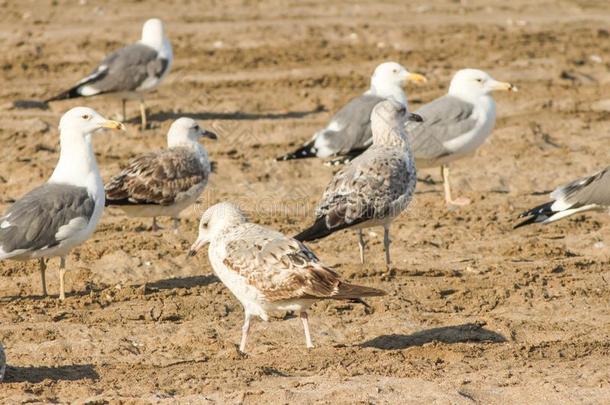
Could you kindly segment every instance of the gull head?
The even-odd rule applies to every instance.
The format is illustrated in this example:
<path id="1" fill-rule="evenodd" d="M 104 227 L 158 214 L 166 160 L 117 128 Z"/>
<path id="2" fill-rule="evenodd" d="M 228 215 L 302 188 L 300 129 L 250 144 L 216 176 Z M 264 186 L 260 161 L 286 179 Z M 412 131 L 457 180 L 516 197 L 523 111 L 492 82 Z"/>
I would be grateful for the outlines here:
<path id="1" fill-rule="evenodd" d="M 426 78 L 422 75 L 410 72 L 401 65 L 395 62 L 386 62 L 377 66 L 371 78 L 371 87 L 375 92 L 378 95 L 382 97 L 391 97 L 397 90 L 402 92 L 402 88 L 409 82 L 422 83 L 426 82 Z M 397 101 L 402 102 L 402 100 L 398 100 Z"/>
<path id="2" fill-rule="evenodd" d="M 210 131 L 203 129 L 194 119 L 186 117 L 181 117 L 172 123 L 167 135 L 168 147 L 171 147 L 196 143 L 201 138 L 208 138 L 216 140 L 218 138 L 216 134 Z"/>
<path id="3" fill-rule="evenodd" d="M 491 94 L 494 91 L 517 91 L 517 87 L 510 83 L 498 81 L 494 79 L 486 72 L 476 69 L 462 69 L 455 74 L 451 82 L 449 90 L 449 94 L 455 96 L 468 100 L 472 100 L 482 96 Z"/>
<path id="4" fill-rule="evenodd" d="M 192 245 L 187 256 L 193 256 L 201 249 L 223 234 L 231 227 L 247 222 L 247 219 L 243 212 L 234 204 L 227 202 L 223 202 L 214 205 L 208 208 L 203 214 L 200 221 L 197 240 Z"/>
<path id="5" fill-rule="evenodd" d="M 163 24 L 161 20 L 157 18 L 153 18 L 147 20 L 144 24 L 142 30 L 142 42 L 147 43 L 156 43 L 165 37 L 164 28 Z"/>
<path id="6" fill-rule="evenodd" d="M 373 109 L 371 116 L 371 125 L 374 144 L 402 144 L 406 139 L 406 135 L 403 128 L 407 117 L 407 110 L 404 105 L 391 99 L 387 99 L 377 104 Z"/>
<path id="7" fill-rule="evenodd" d="M 98 130 L 106 128 L 125 131 L 125 126 L 121 123 L 116 121 L 108 120 L 92 109 L 87 107 L 74 107 L 65 113 L 60 120 L 59 127 L 60 132 L 65 132 L 78 133 L 84 136 L 90 135 Z"/>

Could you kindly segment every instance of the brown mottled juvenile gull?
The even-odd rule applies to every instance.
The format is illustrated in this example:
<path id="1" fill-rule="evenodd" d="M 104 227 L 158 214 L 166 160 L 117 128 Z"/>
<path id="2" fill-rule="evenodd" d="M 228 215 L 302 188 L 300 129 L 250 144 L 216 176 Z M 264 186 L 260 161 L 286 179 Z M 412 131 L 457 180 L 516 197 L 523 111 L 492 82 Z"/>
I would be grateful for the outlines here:
<path id="1" fill-rule="evenodd" d="M 104 190 L 91 142 L 91 135 L 101 128 L 124 129 L 123 123 L 107 120 L 89 107 L 75 107 L 64 114 L 60 121 L 60 155 L 58 163 L 49 180 L 44 184 L 35 188 L 14 203 L 0 219 L 0 259 L 28 260 L 39 258 L 43 295 L 47 295 L 45 278 L 46 258 L 60 256 L 59 276 L 61 300 L 65 299 L 64 277 L 66 272 L 65 257 L 75 247 L 86 241 L 94 231 L 101 217 L 104 206 Z"/>
<path id="2" fill-rule="evenodd" d="M 407 107 L 407 98 L 402 87 L 407 81 L 422 82 L 426 81 L 425 77 L 419 74 L 409 72 L 402 66 L 395 62 L 386 62 L 377 66 L 371 78 L 370 88 L 362 95 L 353 99 L 336 113 L 326 127 L 315 134 L 311 140 L 295 151 L 280 157 L 276 160 L 288 160 L 315 157 L 325 158 L 335 156 L 345 156 L 358 155 L 371 145 L 372 137 L 370 119 L 373 108 L 380 102 L 386 99 L 393 99 Z M 408 118 L 417 121 L 422 119 L 416 115 L 412 115 Z"/>
<path id="3" fill-rule="evenodd" d="M 581 178 L 555 189 L 550 195 L 551 201 L 524 212 L 519 216 L 520 218 L 529 217 L 514 227 L 516 228 L 534 223 L 540 223 L 547 224 L 572 215 L 582 212 L 594 210 L 602 211 L 610 208 L 610 166 L 590 176 Z"/>
<path id="4" fill-rule="evenodd" d="M 181 211 L 195 203 L 207 184 L 211 170 L 207 152 L 197 140 L 202 137 L 217 139 L 216 134 L 201 128 L 196 121 L 190 118 L 181 117 L 172 124 L 167 135 L 168 149 L 142 155 L 132 160 L 120 173 L 109 180 L 105 187 L 106 195 L 106 205 L 121 207 L 129 216 L 144 217 L 153 217 L 153 230 L 157 230 L 156 216 L 168 216 L 174 218 L 174 230 L 178 230 L 178 216 Z"/>
<path id="5" fill-rule="evenodd" d="M 155 18 L 146 21 L 143 26 L 141 39 L 137 42 L 120 49 L 107 56 L 94 71 L 71 88 L 47 100 L 45 102 L 106 94 L 114 94 L 122 100 L 123 121 L 125 118 L 125 105 L 127 99 L 140 99 L 140 104 L 142 129 L 146 129 L 146 110 L 144 102 L 144 94 L 156 88 L 169 72 L 173 59 L 172 47 L 165 33 L 162 21 Z"/>
<path id="6" fill-rule="evenodd" d="M 384 242 L 386 265 L 390 265 L 389 244 L 390 246 L 389 230 L 391 223 L 408 205 L 412 197 L 416 183 L 416 172 L 409 141 L 404 129 L 406 109 L 403 105 L 392 100 L 385 100 L 376 105 L 371 116 L 373 145 L 336 174 L 326 189 L 316 210 L 316 219 L 313 225 L 294 237 L 301 241 L 310 241 L 322 238 L 340 230 L 348 228 L 358 229 L 361 260 L 364 264 L 364 254 L 365 244 L 362 229 L 375 226 L 384 226 Z"/>
<path id="7" fill-rule="evenodd" d="M 466 198 L 453 199 L 450 186 L 448 164 L 454 161 L 473 154 L 485 141 L 491 133 L 495 125 L 496 109 L 495 102 L 490 93 L 496 90 L 516 91 L 516 87 L 509 83 L 496 81 L 486 73 L 480 70 L 472 69 L 463 69 L 456 73 L 451 82 L 448 94 L 422 106 L 415 113 L 422 117 L 422 122 L 407 122 L 405 127 L 410 138 L 417 168 L 435 167 L 440 166 L 444 185 L 446 203 L 451 206 L 461 206 L 471 202 Z"/>
<path id="8" fill-rule="evenodd" d="M 208 255 L 213 271 L 244 307 L 245 317 L 240 345 L 240 351 L 244 352 L 252 316 L 257 316 L 266 321 L 270 313 L 282 311 L 298 311 L 303 324 L 307 348 L 313 347 L 309 329 L 307 311 L 311 305 L 320 300 L 349 300 L 363 302 L 360 298 L 385 295 L 383 291 L 377 289 L 345 283 L 341 281 L 338 275 L 319 261 L 313 252 L 300 242 L 281 233 L 248 221 L 240 209 L 230 203 L 221 203 L 208 208 L 201 218 L 198 237 L 191 247 L 189 254 L 191 256 L 209 243 Z"/>

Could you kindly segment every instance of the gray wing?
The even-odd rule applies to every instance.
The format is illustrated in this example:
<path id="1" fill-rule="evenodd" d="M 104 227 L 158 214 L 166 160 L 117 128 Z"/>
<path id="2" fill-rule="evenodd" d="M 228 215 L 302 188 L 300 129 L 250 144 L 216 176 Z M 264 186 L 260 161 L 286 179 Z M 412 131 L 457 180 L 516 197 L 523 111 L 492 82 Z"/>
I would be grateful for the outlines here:
<path id="1" fill-rule="evenodd" d="M 96 69 L 90 75 L 79 82 L 77 86 L 81 88 L 87 86 L 98 91 L 98 94 L 111 92 L 134 91 L 143 84 L 146 79 L 151 78 L 161 78 L 165 72 L 169 65 L 168 60 L 158 58 L 158 54 L 156 50 L 144 44 L 136 43 L 120 49 L 107 56 Z"/>
<path id="2" fill-rule="evenodd" d="M 368 148 L 372 142 L 372 135 L 370 121 L 371 112 L 376 104 L 383 100 L 383 98 L 371 95 L 362 95 L 353 99 L 335 114 L 326 128 L 316 134 L 314 145 L 318 151 L 318 157 L 324 151 L 324 157 L 339 155 L 343 155 L 355 150 L 362 150 Z"/>
<path id="3" fill-rule="evenodd" d="M 15 256 L 28 251 L 39 250 L 55 246 L 75 233 L 86 228 L 95 209 L 95 201 L 85 188 L 62 184 L 47 183 L 32 190 L 12 205 L 4 216 L 0 218 L 0 257 L 5 258 Z"/>
<path id="4" fill-rule="evenodd" d="M 128 205 L 153 204 L 166 206 L 174 204 L 180 196 L 195 187 L 201 187 L 206 184 L 210 173 L 209 163 L 202 163 L 194 153 L 186 148 L 174 148 L 160 152 L 145 154 L 131 161 L 123 171 L 108 182 L 105 187 L 107 205 Z"/>
<path id="5" fill-rule="evenodd" d="M 423 106 L 415 112 L 422 117 L 423 122 L 407 121 L 405 127 L 410 140 L 415 158 L 424 160 L 437 159 L 451 153 L 443 144 L 472 130 L 476 124 L 476 120 L 472 116 L 474 106 L 458 98 L 450 96 L 443 96 Z"/>
<path id="6" fill-rule="evenodd" d="M 571 208 L 576 208 L 593 204 L 601 206 L 610 206 L 610 166 L 590 176 L 581 178 L 570 183 L 560 187 L 551 193 L 551 198 L 562 203 Z"/>
<path id="7" fill-rule="evenodd" d="M 383 219 L 389 216 L 394 216 L 399 213 L 394 211 L 404 208 L 410 199 L 415 183 L 414 173 L 410 173 L 404 154 L 398 151 L 384 147 L 379 147 L 374 145 L 353 161 L 345 168 L 336 174 L 324 193 L 316 211 L 318 219 L 324 216 L 326 225 L 329 229 L 337 230 L 373 219 Z"/>

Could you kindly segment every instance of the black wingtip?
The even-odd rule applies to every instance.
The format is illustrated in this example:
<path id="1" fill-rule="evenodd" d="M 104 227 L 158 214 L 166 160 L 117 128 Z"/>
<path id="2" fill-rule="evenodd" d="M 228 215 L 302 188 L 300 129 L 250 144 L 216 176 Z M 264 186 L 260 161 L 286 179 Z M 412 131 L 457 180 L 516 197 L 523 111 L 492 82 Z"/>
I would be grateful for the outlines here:
<path id="1" fill-rule="evenodd" d="M 542 222 L 547 219 L 555 213 L 551 208 L 554 202 L 555 201 L 551 201 L 540 205 L 529 210 L 525 211 L 520 214 L 518 218 L 528 218 L 512 227 L 516 229 L 530 224 Z"/>
<path id="2" fill-rule="evenodd" d="M 318 157 L 316 156 L 317 151 L 314 146 L 314 142 L 312 141 L 304 145 L 293 152 L 287 154 L 276 158 L 276 161 L 283 161 L 299 159 Z"/>
<path id="3" fill-rule="evenodd" d="M 323 238 L 333 233 L 333 230 L 329 229 L 326 223 L 325 217 L 319 217 L 311 226 L 300 233 L 294 236 L 294 240 L 295 239 L 302 242 L 311 241 Z"/>
<path id="4" fill-rule="evenodd" d="M 78 91 L 80 84 L 79 86 L 75 86 L 71 88 L 48 99 L 44 100 L 44 103 L 49 103 L 55 101 L 70 99 L 75 98 L 82 97 L 82 96 Z"/>

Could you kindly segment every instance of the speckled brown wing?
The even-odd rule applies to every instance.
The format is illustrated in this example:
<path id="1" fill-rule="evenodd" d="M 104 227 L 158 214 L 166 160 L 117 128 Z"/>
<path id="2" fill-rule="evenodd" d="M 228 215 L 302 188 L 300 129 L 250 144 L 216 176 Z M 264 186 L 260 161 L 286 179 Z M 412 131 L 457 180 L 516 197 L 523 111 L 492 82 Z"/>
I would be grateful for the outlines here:
<path id="1" fill-rule="evenodd" d="M 350 285 L 341 281 L 337 273 L 323 266 L 313 252 L 300 242 L 279 233 L 254 224 L 247 224 L 245 232 L 240 233 L 238 237 L 225 245 L 226 255 L 223 262 L 229 269 L 238 273 L 247 280 L 247 283 L 258 289 L 265 297 L 270 302 L 298 299 L 351 299 L 365 296 L 384 295 L 380 290 L 364 287 Z"/>
<path id="2" fill-rule="evenodd" d="M 327 225 L 330 229 L 353 225 L 373 219 L 382 219 L 389 215 L 394 216 L 399 213 L 391 212 L 398 206 L 402 206 L 401 200 L 409 196 L 414 187 L 415 179 L 409 174 L 404 154 L 389 148 L 372 146 L 367 152 L 356 159 L 348 166 L 335 176 L 325 191 L 316 211 L 317 218 L 325 217 Z"/>
<path id="3" fill-rule="evenodd" d="M 169 205 L 173 204 L 179 196 L 196 186 L 207 183 L 210 171 L 208 167 L 200 161 L 197 155 L 187 148 L 172 148 L 172 149 L 143 155 L 131 161 L 127 167 L 118 175 L 112 178 L 105 186 L 107 205 L 133 205 L 146 204 Z"/>

